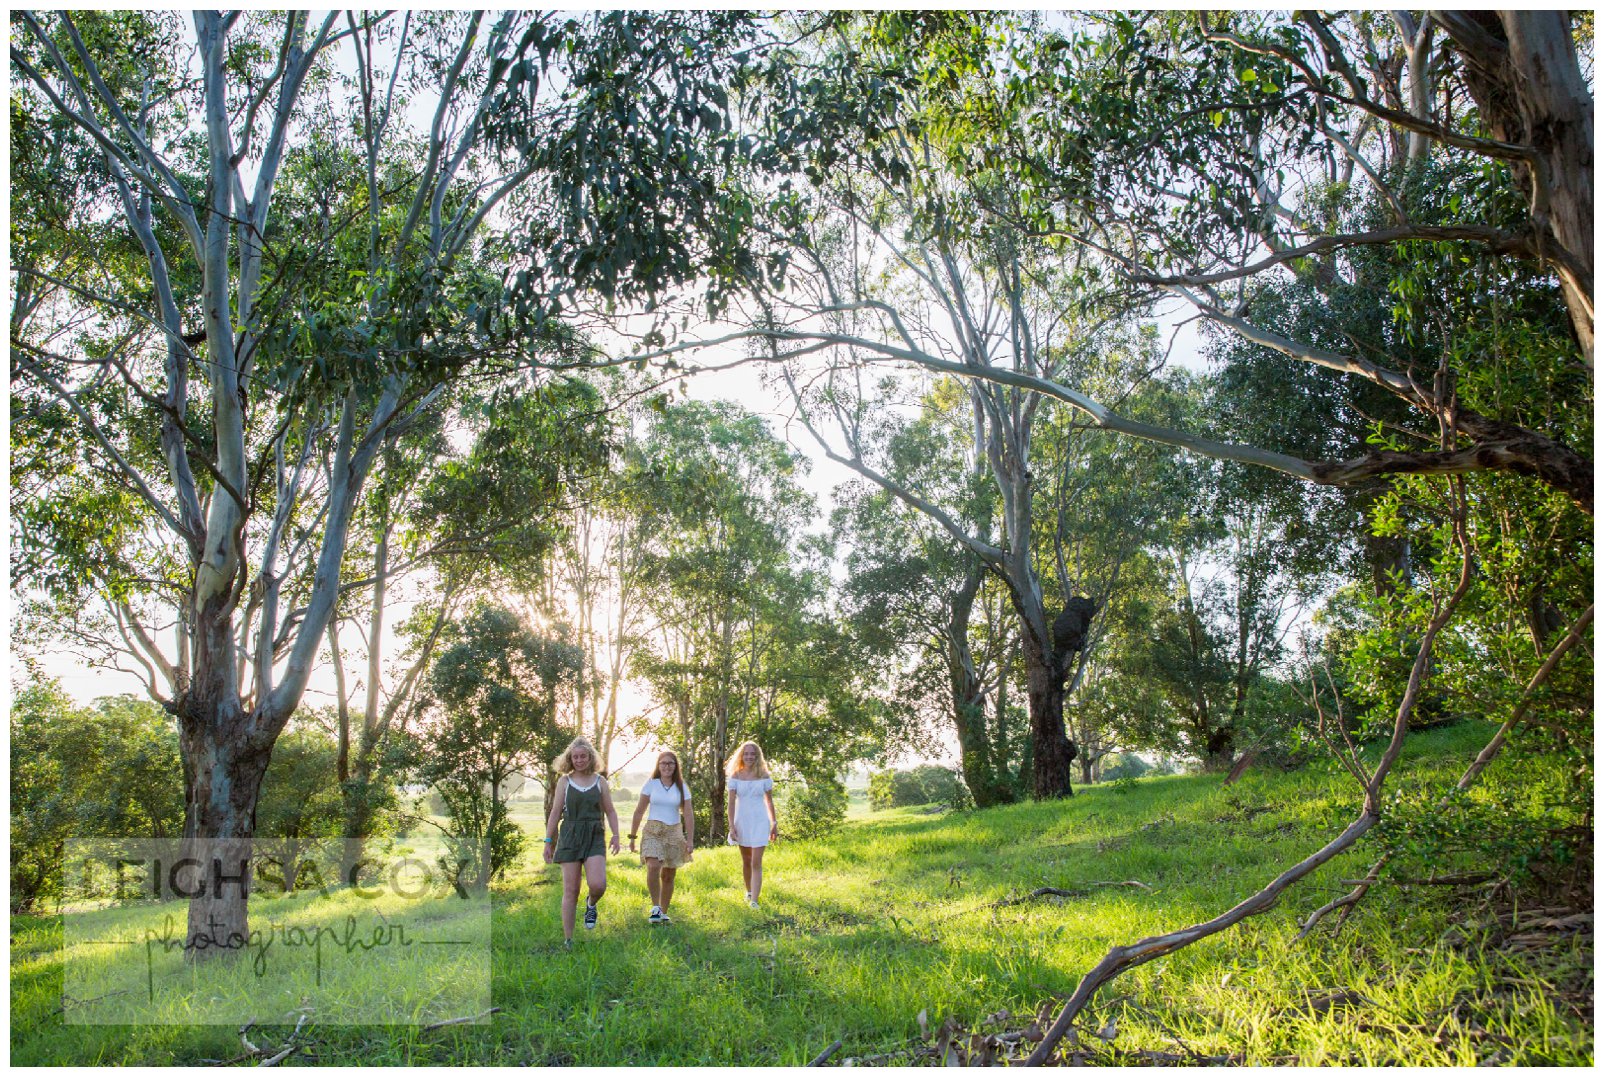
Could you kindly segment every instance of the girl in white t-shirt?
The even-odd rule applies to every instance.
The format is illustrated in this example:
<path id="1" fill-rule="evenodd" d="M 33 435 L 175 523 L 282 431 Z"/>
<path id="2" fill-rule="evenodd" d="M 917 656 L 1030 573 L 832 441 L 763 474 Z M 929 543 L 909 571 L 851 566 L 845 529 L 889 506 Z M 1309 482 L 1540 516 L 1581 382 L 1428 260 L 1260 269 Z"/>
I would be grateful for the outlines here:
<path id="1" fill-rule="evenodd" d="M 772 795 L 773 783 L 763 754 L 756 742 L 748 740 L 739 747 L 727 762 L 729 819 L 732 839 L 740 848 L 749 906 L 758 908 L 762 885 L 762 863 L 765 846 L 778 837 L 775 809 Z"/>
<path id="2" fill-rule="evenodd" d="M 664 750 L 658 759 L 656 773 L 642 788 L 629 835 L 629 849 L 634 852 L 637 835 L 641 838 L 640 852 L 647 871 L 648 887 L 653 905 L 648 918 L 651 924 L 670 923 L 668 911 L 673 895 L 677 869 L 693 860 L 694 817 L 691 802 L 676 752 Z M 649 812 L 644 828 L 641 832 L 641 819 Z"/>

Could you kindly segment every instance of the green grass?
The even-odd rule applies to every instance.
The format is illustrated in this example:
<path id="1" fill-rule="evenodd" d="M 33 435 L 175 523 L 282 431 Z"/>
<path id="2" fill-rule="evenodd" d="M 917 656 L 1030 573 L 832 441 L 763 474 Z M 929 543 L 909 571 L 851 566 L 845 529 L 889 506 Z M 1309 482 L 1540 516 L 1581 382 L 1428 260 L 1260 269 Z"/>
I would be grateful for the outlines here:
<path id="1" fill-rule="evenodd" d="M 1069 801 L 936 816 L 906 811 L 860 814 L 829 842 L 774 845 L 768 854 L 763 910 L 747 909 L 734 849 L 704 849 L 682 874 L 672 927 L 648 928 L 643 874 L 633 856 L 612 861 L 601 926 L 561 951 L 556 869 L 528 866 L 495 891 L 493 997 L 502 1011 L 490 1023 L 426 1031 L 404 1026 L 314 1026 L 288 1064 L 457 1064 L 798 1065 L 839 1037 L 842 1058 L 894 1053 L 919 1042 L 920 1011 L 933 1029 L 950 1017 L 964 1028 L 1020 1028 L 1114 945 L 1210 917 L 1249 894 L 1337 831 L 1352 814 L 1351 781 L 1317 765 L 1289 775 L 1255 772 L 1227 790 L 1216 776 L 1143 779 L 1131 791 L 1091 787 Z M 1265 916 L 1117 979 L 1094 1003 L 1081 1038 L 1115 1062 L 1141 1050 L 1233 1056 L 1248 1064 L 1363 1065 L 1592 1064 L 1590 1001 L 1573 1005 L 1577 982 L 1591 993 L 1591 936 L 1568 936 L 1535 951 L 1465 947 L 1444 895 L 1378 888 L 1335 940 L 1326 932 L 1294 942 L 1299 921 L 1369 865 L 1375 851 L 1362 847 L 1324 868 Z M 60 918 L 12 917 L 12 1063 L 188 1063 L 240 1054 L 236 1030 L 227 1027 L 63 1025 Z M 1476 723 L 1413 736 L 1399 776 L 1405 786 L 1456 776 L 1491 728 Z M 1085 890 L 1087 882 L 1127 880 L 1155 888 L 1097 887 L 1082 897 L 993 905 L 1042 885 Z M 1515 782 L 1494 768 L 1486 796 L 1519 796 Z M 268 1049 L 289 1034 L 281 1025 L 252 1035 Z M 1089 1035 L 1114 1022 L 1110 1043 Z"/>

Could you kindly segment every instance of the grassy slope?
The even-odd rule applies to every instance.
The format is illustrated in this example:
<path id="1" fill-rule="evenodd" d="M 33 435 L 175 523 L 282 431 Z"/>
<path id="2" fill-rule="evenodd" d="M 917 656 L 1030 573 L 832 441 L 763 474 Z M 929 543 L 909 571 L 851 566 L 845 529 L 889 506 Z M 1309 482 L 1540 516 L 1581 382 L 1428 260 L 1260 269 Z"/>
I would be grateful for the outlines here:
<path id="1" fill-rule="evenodd" d="M 1229 790 L 1215 776 L 1143 780 L 1133 789 L 1093 788 L 1064 803 L 1022 805 L 951 817 L 898 812 L 860 816 L 830 842 L 771 848 L 762 912 L 745 909 L 738 860 L 732 849 L 707 850 L 683 873 L 673 927 L 647 927 L 643 874 L 632 857 L 613 861 L 601 927 L 562 953 L 554 871 L 533 867 L 510 879 L 496 896 L 494 1024 L 440 1030 L 321 1027 L 308 1040 L 324 1064 L 801 1064 L 837 1037 L 846 1041 L 839 1058 L 895 1051 L 918 1037 L 917 1013 L 974 1027 L 999 1010 L 1029 1015 L 1116 944 L 1214 915 L 1308 852 L 1347 821 L 1353 798 L 1346 780 L 1316 766 L 1293 775 L 1252 774 Z M 1591 1063 L 1592 1027 L 1552 991 L 1554 977 L 1591 965 L 1591 950 L 1574 937 L 1533 953 L 1474 952 L 1452 945 L 1450 910 L 1393 888 L 1376 891 L 1335 942 L 1325 934 L 1295 944 L 1297 921 L 1370 863 L 1364 850 L 1330 865 L 1263 918 L 1135 971 L 1106 990 L 1091 1012 L 1097 1028 L 1115 1021 L 1114 1049 L 1238 1055 L 1246 1063 L 1360 1064 Z M 190 1062 L 239 1054 L 232 1028 L 62 1026 L 59 920 L 12 917 L 12 1061 L 16 1063 Z M 1412 737 L 1404 782 L 1454 777 L 1486 737 L 1487 727 L 1467 725 Z M 1084 897 L 987 907 L 998 899 L 1044 885 L 1073 889 L 1092 881 L 1140 880 L 1155 889 L 1094 888 Z M 1522 782 L 1495 769 L 1487 795 L 1519 798 Z M 1344 990 L 1363 1000 L 1329 1007 L 1309 1002 Z"/>

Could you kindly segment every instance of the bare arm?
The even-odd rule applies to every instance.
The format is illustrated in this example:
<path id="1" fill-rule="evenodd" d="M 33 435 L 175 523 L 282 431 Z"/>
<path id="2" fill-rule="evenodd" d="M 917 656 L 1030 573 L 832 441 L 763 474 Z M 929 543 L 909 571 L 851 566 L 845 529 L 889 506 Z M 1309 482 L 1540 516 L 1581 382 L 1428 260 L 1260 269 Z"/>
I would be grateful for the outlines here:
<path id="1" fill-rule="evenodd" d="M 546 837 L 548 841 L 555 841 L 564 805 L 568 781 L 567 777 L 561 777 L 558 781 L 554 791 L 552 807 L 548 817 Z"/>
<path id="2" fill-rule="evenodd" d="M 680 809 L 681 813 L 681 818 L 685 836 L 687 852 L 687 860 L 691 857 L 694 846 L 694 834 L 695 824 L 693 807 L 688 795 L 682 797 Z"/>
<path id="3" fill-rule="evenodd" d="M 640 829 L 641 822 L 649 807 L 649 801 L 643 790 L 632 819 L 629 841 L 629 848 L 633 852 L 635 848 L 635 841 Z"/>
<path id="4" fill-rule="evenodd" d="M 620 830 L 619 820 L 610 793 L 609 786 L 604 778 L 599 778 L 601 793 L 602 806 L 612 832 L 611 850 L 615 855 L 621 851 Z"/>
<path id="5" fill-rule="evenodd" d="M 730 837 L 738 842 L 738 835 L 735 828 L 736 808 L 736 795 L 733 789 L 727 791 L 727 819 Z"/>
<path id="6" fill-rule="evenodd" d="M 770 824 L 770 840 L 775 840 L 777 837 L 777 815 L 775 806 L 771 791 L 765 791 L 764 796 Z"/>
<path id="7" fill-rule="evenodd" d="M 547 829 L 544 846 L 544 857 L 547 863 L 553 862 L 554 846 L 564 805 L 568 781 L 567 777 L 561 777 L 558 781 L 553 794 L 552 807 L 547 820 Z"/>

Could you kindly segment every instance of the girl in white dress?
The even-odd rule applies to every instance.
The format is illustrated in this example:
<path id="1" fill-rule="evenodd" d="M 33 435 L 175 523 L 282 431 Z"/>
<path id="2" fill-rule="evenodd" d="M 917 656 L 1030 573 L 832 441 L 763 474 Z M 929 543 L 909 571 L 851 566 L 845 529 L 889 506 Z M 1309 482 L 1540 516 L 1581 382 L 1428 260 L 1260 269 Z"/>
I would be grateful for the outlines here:
<path id="1" fill-rule="evenodd" d="M 677 753 L 664 750 L 657 761 L 656 773 L 642 789 L 629 836 L 629 851 L 635 852 L 637 836 L 641 838 L 640 852 L 647 871 L 647 879 L 652 905 L 648 919 L 653 925 L 671 922 L 668 912 L 673 895 L 677 869 L 693 860 L 694 815 L 686 784 L 681 773 Z M 649 810 L 644 832 L 640 823 Z"/>
<path id="2" fill-rule="evenodd" d="M 763 754 L 756 742 L 747 740 L 731 756 L 725 765 L 728 779 L 728 805 L 732 839 L 740 848 L 749 906 L 758 909 L 762 885 L 762 863 L 765 846 L 778 837 L 775 809 L 772 796 L 773 782 Z"/>

